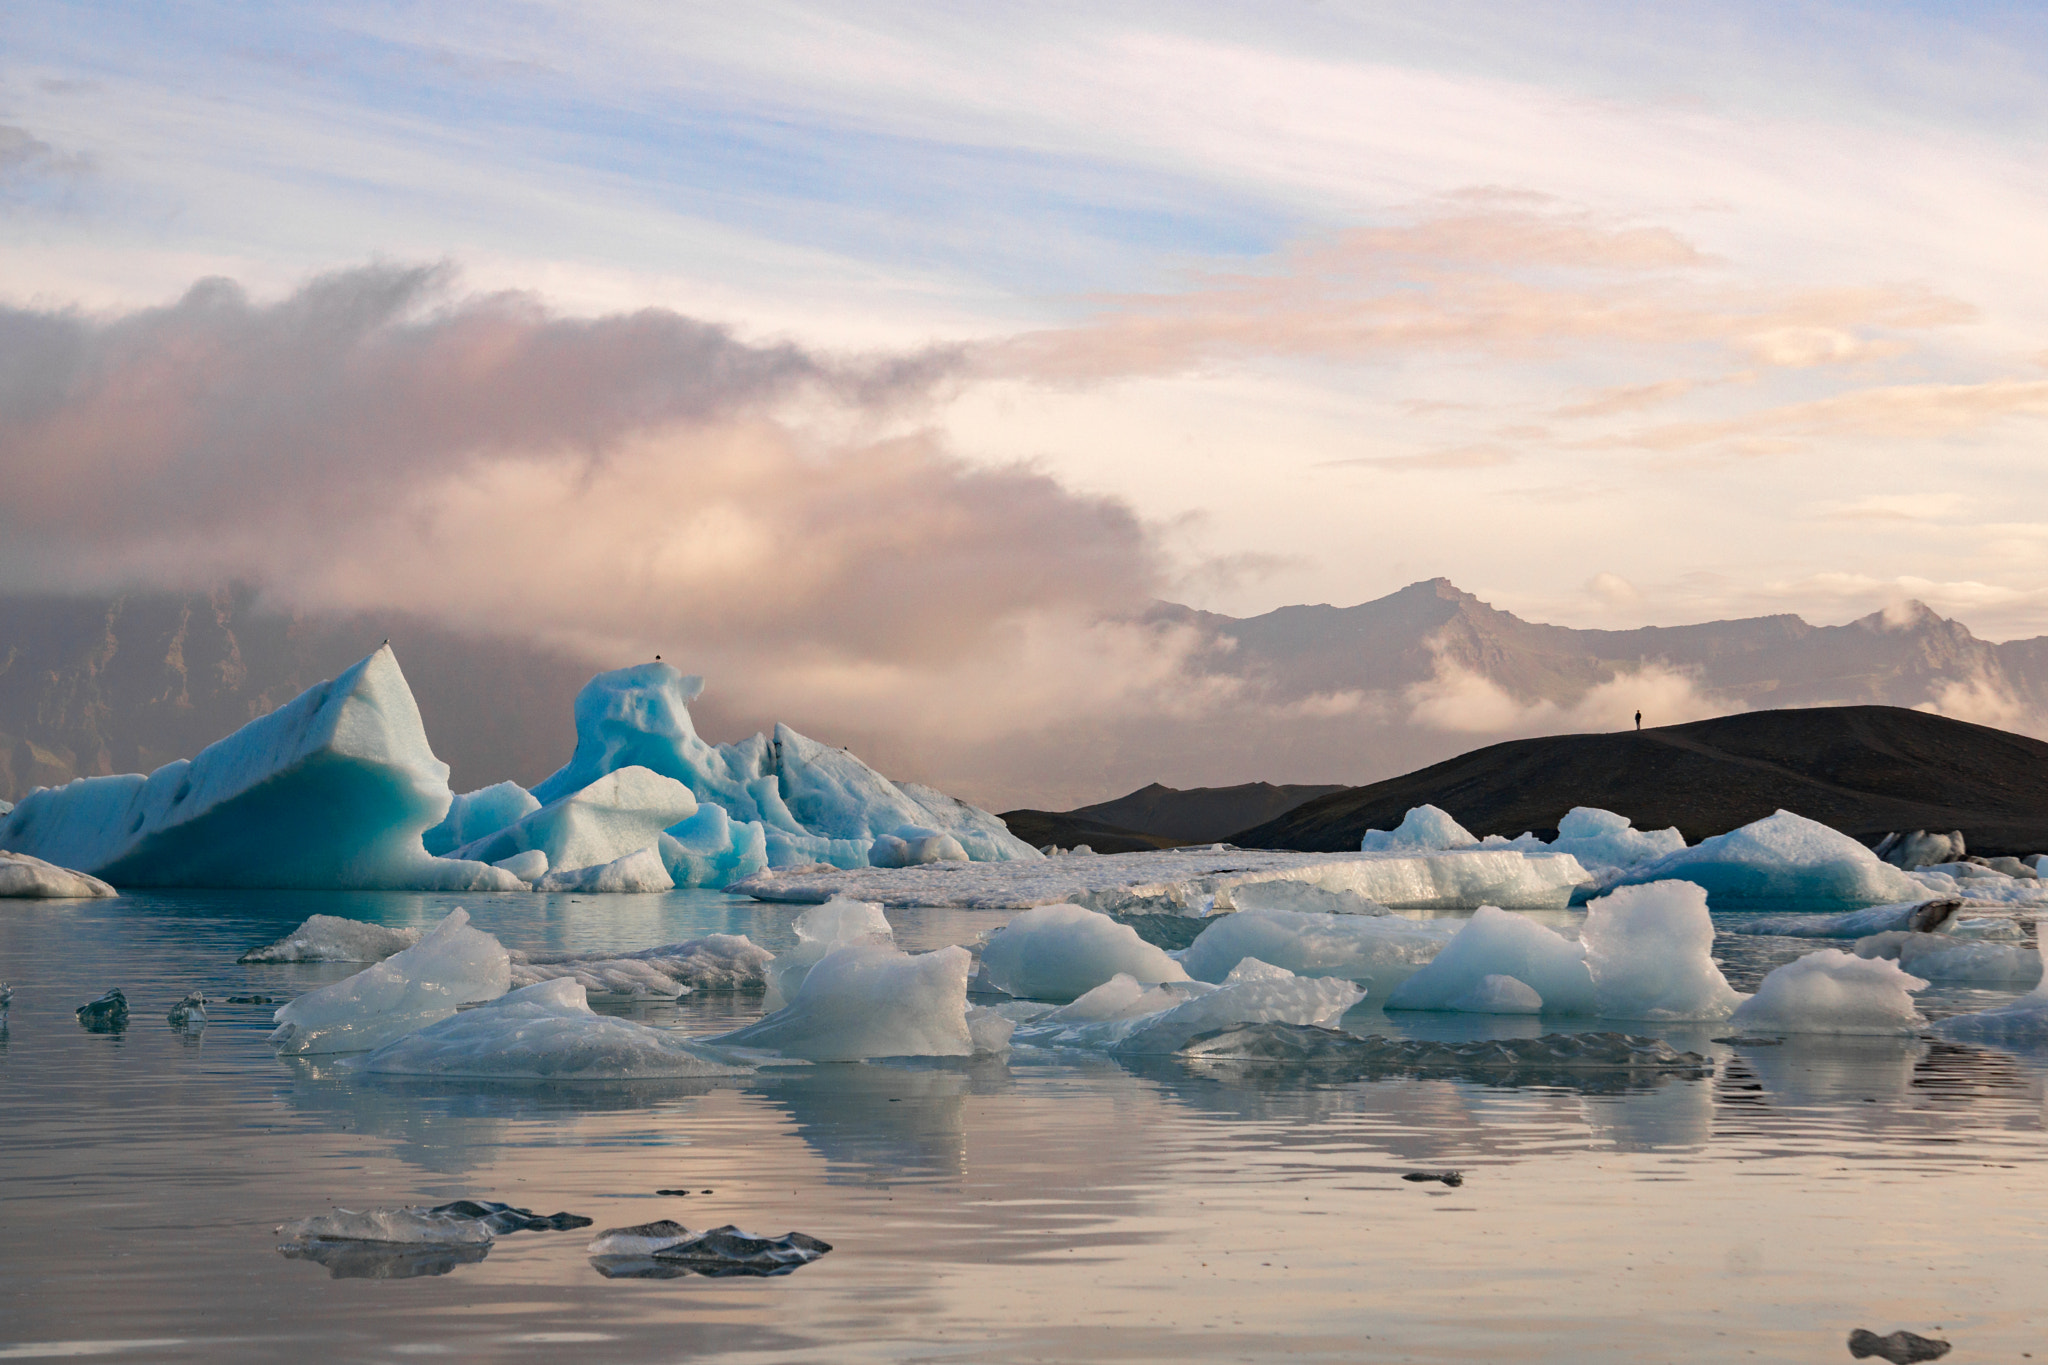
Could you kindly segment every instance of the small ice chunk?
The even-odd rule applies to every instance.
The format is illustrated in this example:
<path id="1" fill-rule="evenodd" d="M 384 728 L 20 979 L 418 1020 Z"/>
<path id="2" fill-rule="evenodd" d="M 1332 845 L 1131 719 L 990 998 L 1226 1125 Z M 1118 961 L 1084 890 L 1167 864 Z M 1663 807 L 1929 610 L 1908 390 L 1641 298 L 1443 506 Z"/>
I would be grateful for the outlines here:
<path id="1" fill-rule="evenodd" d="M 601 865 L 550 872 L 535 881 L 535 890 L 542 892 L 578 892 L 596 894 L 628 894 L 662 892 L 674 889 L 675 883 L 654 847 L 648 846 Z"/>
<path id="2" fill-rule="evenodd" d="M 1464 1076 L 1525 1084 L 1584 1083 L 1583 1074 L 1634 1074 L 1650 1078 L 1670 1073 L 1712 1074 L 1713 1062 L 1701 1054 L 1677 1051 L 1661 1040 L 1608 1032 L 1551 1033 L 1537 1038 L 1507 1038 L 1449 1042 L 1376 1036 L 1362 1037 L 1333 1030 L 1283 1024 L 1266 1023 L 1237 1026 L 1193 1039 L 1180 1052 L 1181 1057 L 1208 1063 L 1276 1063 L 1315 1068 L 1319 1074 L 1359 1075 Z"/>
<path id="3" fill-rule="evenodd" d="M 540 849 L 530 849 L 500 860 L 490 865 L 509 872 L 530 885 L 546 875 L 549 869 L 548 855 Z"/>
<path id="4" fill-rule="evenodd" d="M 1540 1014 L 1543 1009 L 1543 998 L 1533 989 L 1515 977 L 1494 974 L 1481 977 L 1470 990 L 1448 1002 L 1444 1008 L 1448 1011 L 1479 1014 L 1528 1015 Z"/>
<path id="5" fill-rule="evenodd" d="M 696 1233 L 669 1219 L 653 1223 L 609 1230 L 594 1238 L 586 1250 L 601 1273 L 611 1278 L 656 1276 L 691 1273 L 709 1275 L 783 1275 L 832 1251 L 831 1244 L 796 1231 L 772 1238 L 749 1233 L 732 1224 Z"/>
<path id="6" fill-rule="evenodd" d="M 1062 903 L 1021 912 L 989 938 L 980 955 L 987 979 L 1012 996 L 1063 1003 L 1074 1000 L 1121 973 L 1147 984 L 1187 979 L 1188 973 L 1161 948 L 1142 940 L 1133 928 L 1083 906 Z"/>
<path id="7" fill-rule="evenodd" d="M 496 1236 L 489 1224 L 472 1216 L 421 1206 L 354 1211 L 343 1208 L 282 1224 L 275 1230 L 286 1245 L 340 1241 L 422 1245 L 478 1246 L 491 1244 Z"/>
<path id="8" fill-rule="evenodd" d="M 1691 882 L 1668 881 L 1621 888 L 1590 903 L 1580 939 L 1593 980 L 1596 1013 L 1604 1018 L 1660 1021 L 1726 1019 L 1743 999 L 1728 983 L 1711 955 L 1715 932 L 1708 910 L 1706 891 Z"/>
<path id="9" fill-rule="evenodd" d="M 1962 902 L 1954 898 L 1922 898 L 1838 913 L 1755 914 L 1729 919 L 1723 927 L 1730 934 L 1823 938 L 1858 938 L 1890 931 L 1937 932 L 1949 927 Z"/>
<path id="10" fill-rule="evenodd" d="M 586 1254 L 595 1257 L 643 1257 L 678 1244 L 692 1235 L 686 1226 L 673 1220 L 664 1219 L 644 1224 L 603 1230 L 586 1245 Z"/>
<path id="11" fill-rule="evenodd" d="M 1333 978 L 1302 978 L 1255 959 L 1244 959 L 1219 987 L 1197 982 L 1169 983 L 1146 990 L 1131 978 L 1116 979 L 1067 1006 L 1020 1025 L 1014 1040 L 1038 1046 L 1104 1049 L 1132 1056 L 1172 1053 L 1196 1035 L 1237 1024 L 1270 1021 L 1331 1026 L 1365 994 L 1349 981 Z"/>
<path id="12" fill-rule="evenodd" d="M 207 999 L 202 992 L 190 992 L 172 1007 L 167 1016 L 169 1023 L 173 1029 L 185 1032 L 198 1032 L 204 1029 L 208 1021 L 205 1011 Z"/>
<path id="13" fill-rule="evenodd" d="M 502 1202 L 461 1199 L 429 1209 L 429 1213 L 468 1217 L 483 1223 L 498 1235 L 527 1231 L 570 1231 L 590 1226 L 595 1221 L 588 1217 L 562 1212 L 544 1215 Z"/>
<path id="14" fill-rule="evenodd" d="M 317 913 L 278 941 L 245 952 L 236 960 L 243 964 L 262 964 L 308 962 L 379 962 L 420 942 L 421 930 L 409 927 L 390 927 Z"/>
<path id="15" fill-rule="evenodd" d="M 1764 977 L 1756 995 L 1735 1010 L 1729 1023 L 1738 1032 L 1880 1035 L 1913 1034 L 1925 1023 L 1910 994 L 1927 987 L 1928 981 L 1906 974 L 1895 961 L 1862 958 L 1837 949 L 1823 949 L 1777 968 Z"/>
<path id="16" fill-rule="evenodd" d="M 2048 1043 L 2048 975 L 2024 996 L 1999 1006 L 1938 1021 L 1931 1027 L 1934 1033 L 1951 1040 L 2036 1048 Z M 2042 959 L 2037 949 L 2037 964 Z"/>
<path id="17" fill-rule="evenodd" d="M 638 998 L 660 994 L 673 995 L 688 991 L 740 991 L 764 989 L 773 955 L 743 935 L 717 934 L 631 952 L 599 954 L 509 950 L 510 984 L 516 988 L 566 976 L 584 985 L 588 995 Z"/>
<path id="18" fill-rule="evenodd" d="M 1923 884 L 1880 860 L 1862 843 L 1827 826 L 1782 809 L 1771 816 L 1625 871 L 1617 886 L 1675 879 L 1702 885 L 1717 908 L 1791 901 L 1848 906 L 1874 905 L 1924 899 Z"/>
<path id="19" fill-rule="evenodd" d="M 1394 988 L 1383 1003 L 1386 1009 L 1449 1010 L 1453 1002 L 1471 993 L 1485 975 L 1504 975 L 1520 980 L 1541 998 L 1546 1013 L 1588 1015 L 1596 1012 L 1594 986 L 1583 946 L 1526 917 L 1491 906 L 1480 907 L 1430 963 Z"/>
<path id="20" fill-rule="evenodd" d="M 1304 977 L 1340 977 L 1361 984 L 1372 998 L 1381 998 L 1436 956 L 1460 927 L 1454 920 L 1413 920 L 1392 915 L 1320 914 L 1268 909 L 1240 909 L 1237 913 L 1213 917 L 1179 960 L 1189 977 L 1218 983 L 1242 960 L 1249 957 L 1269 962 Z"/>
<path id="21" fill-rule="evenodd" d="M 1462 849 L 1476 845 L 1479 840 L 1446 812 L 1433 805 L 1427 804 L 1410 809 L 1394 831 L 1368 830 L 1361 840 L 1360 849 L 1365 852 Z"/>
<path id="22" fill-rule="evenodd" d="M 850 1061 L 899 1056 L 969 1056 L 976 1050 L 967 1022 L 967 985 L 972 957 L 958 945 L 919 955 L 905 953 L 888 942 L 853 942 L 832 949 L 808 968 L 788 1005 L 753 1024 L 703 1041 L 717 1045 L 773 1051 L 812 1061 Z"/>
<path id="23" fill-rule="evenodd" d="M 519 988 L 477 1007 L 457 1013 L 382 1046 L 367 1058 L 363 1067 L 371 1073 L 509 1081 L 581 1081 L 738 1075 L 735 1069 L 710 1059 L 679 1035 L 591 1012 L 582 985 L 564 978 Z"/>
<path id="24" fill-rule="evenodd" d="M 923 827 L 907 824 L 876 837 L 869 853 L 870 866 L 899 868 L 918 866 L 941 862 L 966 862 L 971 860 L 959 840 L 949 834 Z"/>
<path id="25" fill-rule="evenodd" d="M 1571 853 L 1587 866 L 1629 867 L 1674 853 L 1687 847 L 1683 836 L 1676 827 L 1659 830 L 1636 830 L 1628 817 L 1597 808 L 1575 807 L 1559 823 L 1558 837 L 1548 846 L 1558 851 Z"/>
<path id="26" fill-rule="evenodd" d="M 129 1012 L 125 994 L 120 988 L 112 988 L 96 999 L 78 1007 L 75 1012 L 78 1022 L 88 1031 L 98 1033 L 118 1032 L 126 1027 Z"/>
<path id="27" fill-rule="evenodd" d="M 370 1050 L 454 1014 L 459 1006 L 501 996 L 509 986 L 509 958 L 495 937 L 469 927 L 467 912 L 457 907 L 415 945 L 346 979 L 299 997 L 275 1012 L 278 1027 L 270 1036 L 271 1045 L 286 1054 L 332 1053 Z"/>
<path id="28" fill-rule="evenodd" d="M 967 1011 L 967 1024 L 975 1055 L 993 1055 L 1008 1051 L 1016 1023 L 996 1008 L 970 1006 Z"/>
<path id="29" fill-rule="evenodd" d="M 874 943 L 893 946 L 893 932 L 881 905 L 840 897 L 802 912 L 793 925 L 799 944 L 774 958 L 765 969 L 766 998 L 763 1007 L 771 1013 L 795 998 L 808 971 L 834 949 L 851 944 Z"/>
<path id="30" fill-rule="evenodd" d="M 111 898 L 119 894 L 112 886 L 96 877 L 61 867 L 37 857 L 0 850 L 0 898 L 53 899 Z"/>

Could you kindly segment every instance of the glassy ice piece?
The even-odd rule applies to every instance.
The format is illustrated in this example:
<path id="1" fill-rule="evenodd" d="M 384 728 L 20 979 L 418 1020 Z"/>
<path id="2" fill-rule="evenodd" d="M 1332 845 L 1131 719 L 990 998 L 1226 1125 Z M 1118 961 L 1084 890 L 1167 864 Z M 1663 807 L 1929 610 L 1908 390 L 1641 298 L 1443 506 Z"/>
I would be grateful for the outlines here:
<path id="1" fill-rule="evenodd" d="M 682 1077 L 710 1077 L 740 1074 L 737 1068 L 710 1059 L 680 1035 L 592 1012 L 579 982 L 560 978 L 517 989 L 477 1007 L 447 1017 L 376 1049 L 362 1064 L 370 1073 L 506 1081 L 604 1081 Z"/>
<path id="2" fill-rule="evenodd" d="M 832 949 L 810 967 L 787 1005 L 754 1024 L 704 1041 L 711 1044 L 767 1050 L 814 1061 L 853 1061 L 880 1057 L 972 1055 L 976 1048 L 966 1020 L 966 992 L 971 959 L 966 949 L 955 946 L 913 956 L 882 942 L 855 942 Z"/>
<path id="3" fill-rule="evenodd" d="M 279 940 L 243 953 L 236 961 L 243 964 L 306 962 L 379 962 L 420 942 L 421 930 L 409 927 L 390 927 L 334 916 L 316 914 Z"/>
<path id="4" fill-rule="evenodd" d="M 1393 988 L 1383 1003 L 1386 1009 L 1450 1010 L 1453 1002 L 1472 993 L 1486 975 L 1511 976 L 1531 988 L 1543 1001 L 1545 1013 L 1583 1015 L 1596 1013 L 1593 979 L 1585 959 L 1585 947 L 1534 921 L 1497 907 L 1480 907 L 1430 963 Z"/>
<path id="5" fill-rule="evenodd" d="M 457 907 L 415 945 L 344 980 L 303 995 L 277 1010 L 270 1042 L 280 1053 L 301 1054 L 367 1051 L 456 1013 L 458 1006 L 501 996 L 509 986 L 509 960 L 496 938 L 468 926 L 468 913 Z"/>

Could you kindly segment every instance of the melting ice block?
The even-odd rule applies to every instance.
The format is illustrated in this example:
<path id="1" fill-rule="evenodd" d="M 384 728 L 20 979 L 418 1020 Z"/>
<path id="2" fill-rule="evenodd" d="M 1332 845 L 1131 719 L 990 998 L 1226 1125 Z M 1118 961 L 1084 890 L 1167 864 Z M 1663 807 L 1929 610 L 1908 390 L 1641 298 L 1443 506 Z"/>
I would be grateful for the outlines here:
<path id="1" fill-rule="evenodd" d="M 1383 1001 L 1386 1009 L 1453 1010 L 1492 998 L 1480 988 L 1485 976 L 1511 976 L 1538 994 L 1546 1014 L 1595 1014 L 1594 984 L 1583 946 L 1526 917 L 1487 905 L 1477 910 L 1433 960 L 1395 987 Z"/>
<path id="2" fill-rule="evenodd" d="M 510 780 L 478 790 L 453 796 L 447 816 L 423 834 L 424 846 L 429 853 L 439 856 L 501 830 L 540 808 L 541 803 L 528 791 Z"/>
<path id="3" fill-rule="evenodd" d="M 1822 949 L 1771 971 L 1763 980 L 1755 996 L 1742 1004 L 1731 1017 L 1731 1026 L 1738 1031 L 1860 1035 L 1914 1034 L 1924 1022 L 1910 994 L 1925 988 L 1929 982 L 1906 974 L 1895 961 L 1860 958 L 1837 949 Z"/>
<path id="4" fill-rule="evenodd" d="M 95 877 L 58 866 L 30 855 L 13 853 L 0 848 L 0 898 L 48 899 L 107 898 L 120 894 L 111 885 Z"/>
<path id="5" fill-rule="evenodd" d="M 1146 984 L 1187 979 L 1188 973 L 1161 949 L 1141 939 L 1132 928 L 1082 906 L 1068 904 L 1040 907 L 1022 912 L 993 934 L 982 948 L 981 959 L 988 980 L 1017 998 L 1068 1003 L 1121 973 Z"/>
<path id="6" fill-rule="evenodd" d="M 869 852 L 869 864 L 878 867 L 909 867 L 944 862 L 971 862 L 964 848 L 953 835 L 906 823 L 891 832 L 875 836 Z"/>
<path id="7" fill-rule="evenodd" d="M 2019 999 L 1981 1011 L 1954 1016 L 1934 1023 L 1932 1031 L 1942 1037 L 1956 1041 L 1998 1044 L 2032 1049 L 2048 1045 L 2048 975 L 2044 975 L 2041 983 Z M 2037 950 L 2037 963 L 2042 962 Z"/>
<path id="8" fill-rule="evenodd" d="M 697 801 L 683 784 L 641 767 L 627 767 L 605 774 L 587 786 L 547 803 L 508 827 L 456 850 L 455 857 L 493 864 L 531 849 L 546 853 L 551 876 L 606 865 L 639 850 L 654 848 L 662 831 L 696 813 Z"/>
<path id="9" fill-rule="evenodd" d="M 721 887 L 769 866 L 765 828 L 758 822 L 735 822 L 723 807 L 705 802 L 692 817 L 669 828 L 658 840 L 658 849 L 677 886 Z"/>
<path id="10" fill-rule="evenodd" d="M 977 1050 L 967 1022 L 966 992 L 971 959 L 966 949 L 955 946 L 913 956 L 886 943 L 860 942 L 834 948 L 810 967 L 788 1005 L 754 1024 L 704 1041 L 716 1045 L 766 1050 L 814 1061 L 853 1061 L 879 1057 L 971 1055 Z"/>
<path id="11" fill-rule="evenodd" d="M 1895 960 L 1906 973 L 1933 982 L 1962 982 L 2031 987 L 2040 980 L 2041 960 L 2036 949 L 2019 942 L 1980 941 L 1945 934 L 1892 931 L 1857 940 L 1853 948 L 1858 957 Z"/>
<path id="12" fill-rule="evenodd" d="M 1548 844 L 1527 834 L 1512 840 L 1490 835 L 1481 846 L 1501 846 L 1569 853 L 1603 881 L 1611 881 L 1617 872 L 1685 849 L 1684 837 L 1676 827 L 1653 831 L 1636 830 L 1628 817 L 1597 808 L 1575 807 L 1560 821 L 1558 837 Z"/>
<path id="13" fill-rule="evenodd" d="M 1433 805 L 1426 804 L 1410 809 L 1394 831 L 1368 830 L 1361 839 L 1360 850 L 1366 852 L 1411 851 L 1438 851 L 1472 847 L 1479 840 L 1446 812 Z"/>
<path id="14" fill-rule="evenodd" d="M 1197 1035 L 1241 1024 L 1271 1022 L 1331 1026 L 1365 996 L 1353 983 L 1335 978 L 1303 978 L 1255 959 L 1244 959 L 1217 987 L 1197 982 L 1170 983 L 1148 989 L 1123 975 L 1066 1006 L 1018 1026 L 1012 1041 L 1038 1046 L 1100 1049 L 1127 1055 L 1172 1054 Z"/>
<path id="15" fill-rule="evenodd" d="M 442 819 L 450 805 L 446 766 L 433 756 L 400 668 L 387 645 L 346 671 L 199 752 L 144 775 L 90 777 L 33 793 L 0 822 L 0 846 L 89 872 L 117 885 L 295 888 L 485 888 L 517 883 L 490 868 L 429 858 L 421 834 Z"/>
<path id="16" fill-rule="evenodd" d="M 1305 977 L 1340 977 L 1362 985 L 1371 999 L 1380 999 L 1437 955 L 1460 927 L 1456 921 L 1411 919 L 1389 915 L 1301 913 L 1283 909 L 1241 909 L 1235 914 L 1215 916 L 1180 958 L 1189 976 L 1203 981 L 1220 982 L 1245 958 L 1256 958 Z"/>
<path id="17" fill-rule="evenodd" d="M 270 1043 L 284 1055 L 367 1051 L 454 1014 L 460 1005 L 496 998 L 508 989 L 510 972 L 508 955 L 493 936 L 469 927 L 467 912 L 457 907 L 415 945 L 344 980 L 303 995 L 276 1011 Z"/>
<path id="18" fill-rule="evenodd" d="M 605 1277 L 651 1277 L 689 1273 L 716 1276 L 740 1274 L 762 1276 L 785 1274 L 833 1250 L 829 1243 L 796 1231 L 772 1238 L 749 1233 L 732 1224 L 696 1233 L 672 1220 L 605 1230 L 589 1243 L 586 1252 Z"/>
<path id="19" fill-rule="evenodd" d="M 678 1035 L 620 1019 L 598 1015 L 589 1008 L 581 983 L 559 978 L 524 987 L 429 1025 L 377 1048 L 363 1064 L 372 1073 L 512 1081 L 589 1081 L 734 1075 L 737 1069 L 710 1059 Z"/>
<path id="20" fill-rule="evenodd" d="M 419 1245 L 489 1246 L 496 1236 L 491 1226 L 483 1220 L 440 1208 L 410 1207 L 353 1211 L 343 1208 L 282 1224 L 275 1231 L 288 1245 L 327 1241 L 340 1241 Z"/>
<path id="21" fill-rule="evenodd" d="M 379 962 L 420 942 L 421 930 L 408 927 L 390 927 L 333 916 L 316 914 L 276 942 L 246 951 L 236 960 L 244 964 L 308 962 Z"/>
<path id="22" fill-rule="evenodd" d="M 1675 879 L 1693 882 L 1705 888 L 1717 909 L 1796 902 L 1849 907 L 1926 899 L 1926 887 L 1907 874 L 1883 862 L 1858 841 L 1827 826 L 1782 809 L 1774 815 L 1628 870 L 1616 884 L 1623 885 Z"/>
<path id="23" fill-rule="evenodd" d="M 534 889 L 541 892 L 575 892 L 609 894 L 651 893 L 672 890 L 675 884 L 663 860 L 653 847 L 645 847 L 602 865 L 544 874 L 534 884 Z"/>
<path id="24" fill-rule="evenodd" d="M 765 1010 L 776 1011 L 796 997 L 810 969 L 836 948 L 857 944 L 894 945 L 893 931 L 880 904 L 839 898 L 801 913 L 792 926 L 799 943 L 773 959 L 765 968 Z"/>
<path id="25" fill-rule="evenodd" d="M 1593 981 L 1595 1012 L 1604 1018 L 1661 1021 L 1726 1019 L 1744 998 L 1729 985 L 1711 955 L 1715 931 L 1709 916 L 1706 891 L 1690 882 L 1670 881 L 1621 888 L 1590 903 L 1580 938 Z"/>

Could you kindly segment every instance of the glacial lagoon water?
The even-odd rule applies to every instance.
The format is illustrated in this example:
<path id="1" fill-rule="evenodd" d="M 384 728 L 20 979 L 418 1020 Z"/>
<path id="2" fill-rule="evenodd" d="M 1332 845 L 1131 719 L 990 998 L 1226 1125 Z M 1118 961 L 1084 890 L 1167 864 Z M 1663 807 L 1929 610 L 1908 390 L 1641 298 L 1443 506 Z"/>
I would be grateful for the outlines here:
<path id="1" fill-rule="evenodd" d="M 0 902 L 0 977 L 15 989 L 0 1041 L 0 1360 L 227 1361 L 1608 1361 L 1847 1360 L 1850 1330 L 1905 1328 L 1954 1341 L 1953 1362 L 2048 1358 L 2048 1161 L 2043 1160 L 2045 1062 L 1915 1039 L 1716 1044 L 1715 1030 L 1638 1028 L 1713 1057 L 1714 1075 L 1633 1087 L 1588 1077 L 1327 1083 L 1271 1070 L 1019 1052 L 1004 1061 L 794 1067 L 729 1081 L 596 1086 L 423 1084 L 275 1057 L 264 1043 L 273 1005 L 220 1003 L 233 995 L 283 998 L 354 971 L 343 964 L 241 967 L 233 959 L 316 913 L 425 925 L 458 903 L 511 947 L 632 950 L 716 930 L 784 948 L 798 909 L 682 891 L 662 896 L 179 893 L 94 902 Z M 278 1253 L 277 1224 L 332 1208 L 444 1203 L 464 1197 L 588 1215 L 602 1228 L 659 1219 L 822 1237 L 834 1251 L 780 1278 L 606 1279 L 583 1253 L 589 1232 L 513 1232 L 478 1259 L 410 1267 L 435 1273 L 380 1279 Z M 691 1034 L 726 1029 L 759 1013 L 758 996 L 705 995 L 617 1012 Z M 1347 1028 L 1445 1038 L 1538 1033 L 1535 1020 L 1383 1015 L 1366 1002 Z M 1000 912 L 891 912 L 905 947 L 972 941 L 1005 919 Z M 1737 987 L 1818 943 L 1723 936 L 1717 947 Z M 120 1034 L 86 1033 L 71 1012 L 116 985 L 134 1012 Z M 203 1035 L 175 1033 L 164 1014 L 194 988 L 213 999 Z M 1979 1007 L 2007 994 L 1946 988 L 1922 996 L 1931 1015 Z M 1461 1186 L 1402 1180 L 1409 1172 L 1462 1170 Z"/>

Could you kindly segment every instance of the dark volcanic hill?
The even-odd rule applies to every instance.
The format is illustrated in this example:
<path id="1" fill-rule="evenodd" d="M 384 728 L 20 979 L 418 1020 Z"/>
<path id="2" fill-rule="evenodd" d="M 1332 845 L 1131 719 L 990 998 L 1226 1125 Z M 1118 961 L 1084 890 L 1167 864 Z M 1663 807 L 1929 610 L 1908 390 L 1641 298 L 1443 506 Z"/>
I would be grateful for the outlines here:
<path id="1" fill-rule="evenodd" d="M 1403 776 L 1325 796 L 1232 838 L 1242 846 L 1328 851 L 1355 848 L 1366 829 L 1394 827 L 1410 807 L 1427 803 L 1443 808 L 1476 834 L 1515 835 L 1530 829 L 1548 838 L 1571 806 L 1586 805 L 1624 813 L 1641 829 L 1676 825 L 1692 843 L 1786 808 L 1869 842 L 1899 828 L 1962 829 L 1972 852 L 2023 854 L 2048 850 L 2048 742 L 1912 710 L 1878 705 L 1769 710 L 1635 732 L 1551 736 L 1494 744 Z"/>
<path id="2" fill-rule="evenodd" d="M 1014 834 L 1035 845 L 1056 844 L 1065 848 L 1085 843 L 1099 853 L 1129 852 L 1224 840 L 1235 831 L 1274 819 L 1313 798 L 1347 789 L 1339 785 L 1276 785 L 1262 781 L 1226 787 L 1176 789 L 1155 782 L 1120 798 L 1064 812 L 1023 809 L 1001 813 Z"/>

